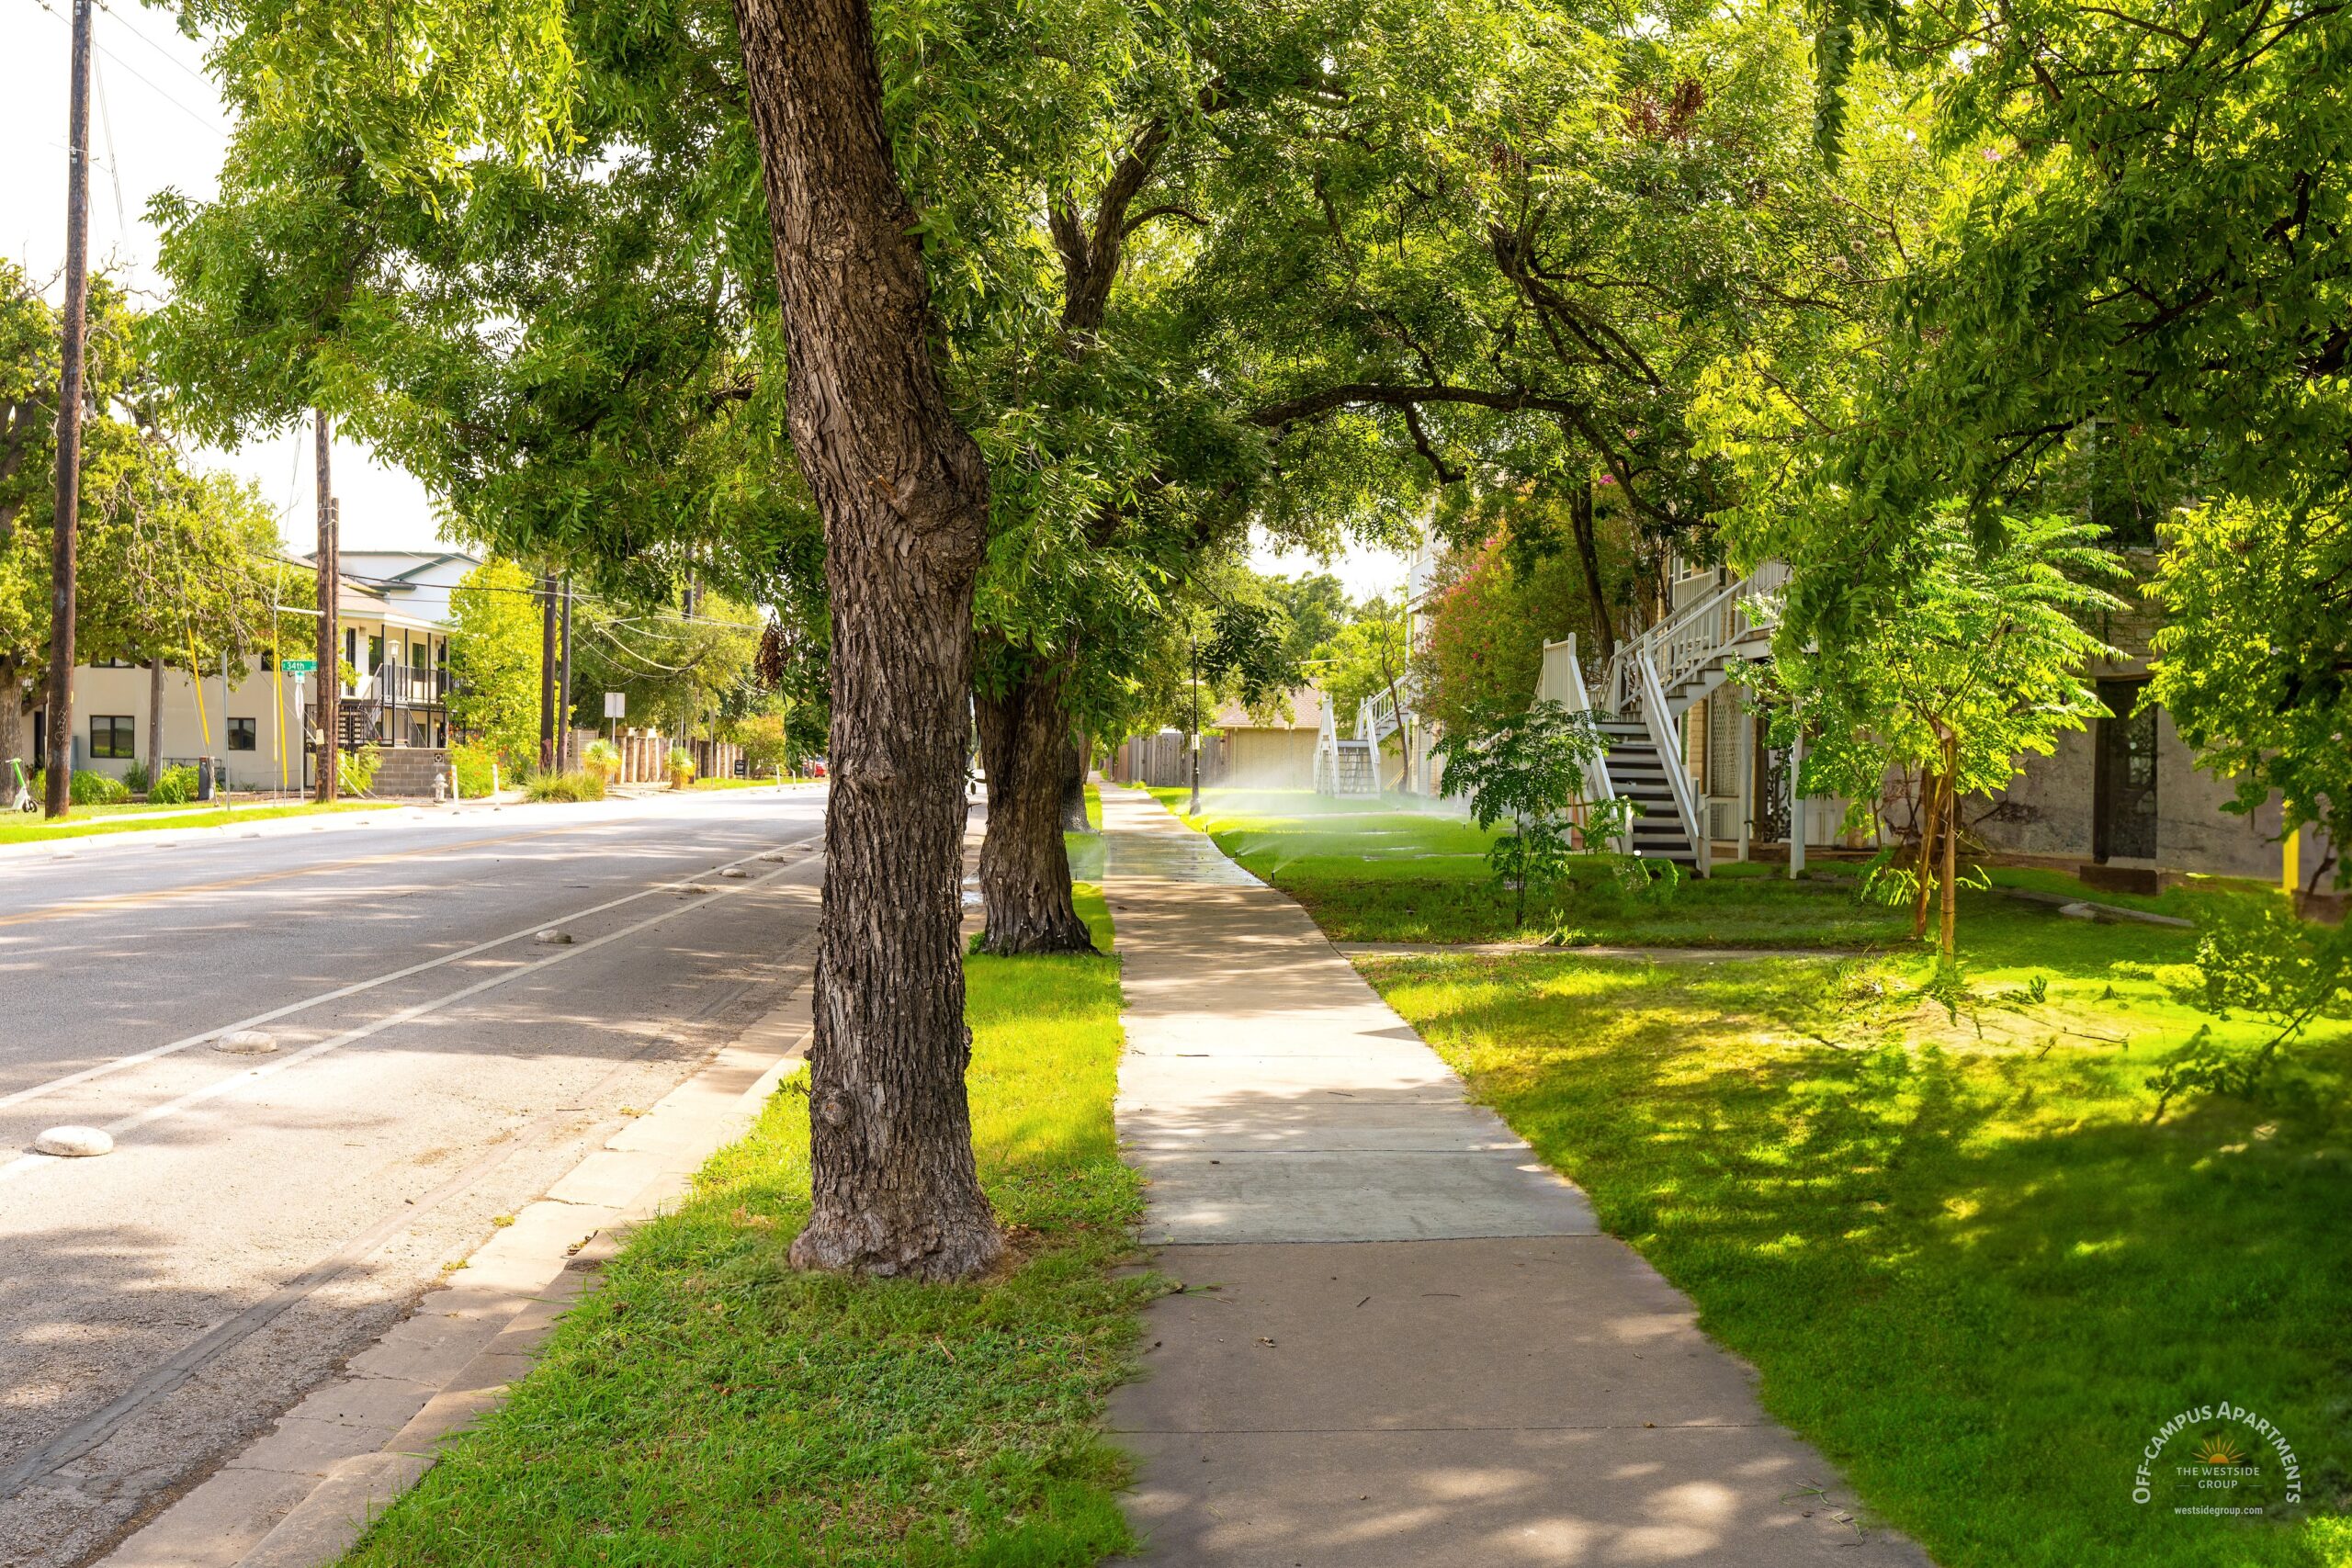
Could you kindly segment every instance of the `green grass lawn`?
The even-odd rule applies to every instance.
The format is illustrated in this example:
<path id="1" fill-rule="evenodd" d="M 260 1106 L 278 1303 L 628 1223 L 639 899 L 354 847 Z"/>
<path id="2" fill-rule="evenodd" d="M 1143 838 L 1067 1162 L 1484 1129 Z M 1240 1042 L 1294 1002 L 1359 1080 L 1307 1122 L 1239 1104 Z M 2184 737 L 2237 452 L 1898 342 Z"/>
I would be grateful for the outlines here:
<path id="1" fill-rule="evenodd" d="M 167 815 L 132 819 L 109 819 L 141 807 L 76 807 L 62 824 L 44 825 L 39 817 L 21 815 L 13 818 L 0 818 L 0 845 L 36 842 L 141 831 L 241 825 L 282 818 L 395 808 L 401 802 L 344 801 L 331 805 L 254 806 L 227 810 L 210 807 L 152 808 Z"/>
<path id="2" fill-rule="evenodd" d="M 1604 1225 L 1639 1248 L 1699 1304 L 1703 1329 L 1758 1367 L 1764 1404 L 1838 1462 L 1879 1520 L 1908 1531 L 1946 1568 L 2297 1568 L 2352 1562 L 2352 1042 L 2341 1030 L 2303 1051 L 2304 1071 L 2265 1104 L 2208 1099 L 2150 1124 L 2149 1071 L 2204 1020 L 2117 964 L 2186 961 L 2190 933 L 2136 925 L 2093 926 L 1988 894 L 1964 898 L 1960 930 L 1975 1001 L 1955 1021 L 1916 989 L 1928 966 L 1919 955 L 1663 965 L 1540 954 L 1362 958 L 1379 989 L 1553 1165 L 1586 1188 Z M 2225 1400 L 2259 1411 L 2289 1436 L 2303 1464 L 2307 1514 L 2283 1525 L 2177 1516 L 2130 1498 L 2141 1450 L 2177 1410 Z M 2233 1043 L 2253 1043 L 2259 1026 L 2243 1018 L 2216 1026 Z"/>
<path id="3" fill-rule="evenodd" d="M 1105 956 L 967 959 L 974 1056 L 968 1077 L 980 1169 L 1015 1255 L 1001 1279 L 940 1287 L 799 1274 L 785 1259 L 808 1207 L 806 1080 L 788 1082 L 750 1135 L 709 1162 L 682 1210 L 643 1226 L 605 1269 L 603 1285 L 559 1324 L 537 1367 L 481 1427 L 452 1440 L 436 1466 L 370 1530 L 346 1561 L 360 1564 L 893 1564 L 1085 1565 L 1134 1544 L 1114 1497 L 1128 1465 L 1096 1432 L 1102 1399 L 1133 1362 L 1138 1307 L 1159 1288 L 1152 1278 L 1113 1273 L 1134 1258 L 1141 1182 L 1119 1157 L 1110 1112 L 1121 1038 L 1118 966 Z M 1080 903 L 1107 950 L 1110 918 L 1097 889 L 1080 887 Z"/>
<path id="4" fill-rule="evenodd" d="M 1567 883 L 1546 897 L 1531 896 L 1525 920 L 1516 919 L 1511 896 L 1495 887 L 1484 857 L 1494 836 L 1458 813 L 1430 810 L 1400 796 L 1339 799 L 1303 791 L 1204 791 L 1202 814 L 1187 815 L 1188 789 L 1151 790 L 1172 813 L 1211 836 L 1227 854 L 1301 903 L 1335 941 L 1441 942 L 1521 941 L 1588 945 L 1869 948 L 1907 943 L 1908 912 L 1860 905 L 1853 898 L 1859 863 L 1819 861 L 1801 882 L 1788 879 L 1784 866 L 1718 862 L 1710 879 L 1687 878 L 1668 896 L 1628 897 L 1600 856 L 1578 860 Z M 1983 873 L 1995 886 L 2192 919 L 2210 890 L 2242 890 L 2254 885 L 2205 877 L 2154 897 L 2105 892 L 2057 870 L 1993 866 Z"/>
<path id="5" fill-rule="evenodd" d="M 1493 837 L 1464 817 L 1385 801 L 1336 800 L 1305 792 L 1204 792 L 1201 816 L 1185 816 L 1189 791 L 1155 788 L 1154 795 L 1248 869 L 1299 901 L 1336 941 L 1444 942 L 1521 941 L 1591 944 L 1859 948 L 1907 939 L 1906 917 L 1855 903 L 1849 882 L 1775 880 L 1756 865 L 1712 880 L 1686 879 L 1669 895 L 1630 896 L 1619 886 L 1611 865 L 1600 856 L 1580 860 L 1569 882 L 1547 897 L 1531 897 L 1525 921 L 1515 920 L 1512 897 L 1494 886 L 1485 857 Z"/>

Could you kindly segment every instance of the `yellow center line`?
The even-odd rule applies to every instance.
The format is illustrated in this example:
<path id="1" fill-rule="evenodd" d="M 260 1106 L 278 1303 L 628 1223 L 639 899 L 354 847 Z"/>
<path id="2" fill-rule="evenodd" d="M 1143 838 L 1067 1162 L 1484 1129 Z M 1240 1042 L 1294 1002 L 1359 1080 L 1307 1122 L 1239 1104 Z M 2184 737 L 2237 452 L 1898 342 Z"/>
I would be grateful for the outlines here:
<path id="1" fill-rule="evenodd" d="M 51 905 L 0 918 L 0 928 L 56 918 L 104 913 L 129 907 L 209 893 L 235 890 L 295 878 L 361 868 L 414 857 L 421 850 L 415 847 L 350 859 L 176 887 L 99 897 Z M 446 853 L 577 831 L 606 824 L 579 823 L 430 847 L 431 853 Z"/>

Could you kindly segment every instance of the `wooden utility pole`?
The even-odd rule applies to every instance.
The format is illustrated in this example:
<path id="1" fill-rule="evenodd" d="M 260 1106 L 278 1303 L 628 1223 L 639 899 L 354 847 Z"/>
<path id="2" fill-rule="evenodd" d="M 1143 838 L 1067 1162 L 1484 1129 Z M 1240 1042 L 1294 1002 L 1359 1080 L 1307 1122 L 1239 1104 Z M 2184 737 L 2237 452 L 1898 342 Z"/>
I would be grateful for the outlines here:
<path id="1" fill-rule="evenodd" d="M 572 593 L 570 574 L 565 572 L 561 584 L 558 707 L 558 766 L 560 771 L 571 772 L 579 764 L 572 755 L 571 694 L 572 649 Z"/>
<path id="2" fill-rule="evenodd" d="M 67 255 L 56 442 L 56 486 L 52 532 L 51 639 L 47 696 L 45 815 L 52 819 L 65 815 L 70 806 L 73 751 L 79 468 L 85 376 L 85 342 L 87 291 L 88 107 L 92 36 L 92 0 L 75 0 L 72 25 Z"/>
<path id="3" fill-rule="evenodd" d="M 542 618 L 542 637 L 540 682 L 540 718 L 539 767 L 542 772 L 554 772 L 557 765 L 556 738 L 557 629 L 556 583 L 553 575 L 543 574 L 539 581 Z"/>
<path id="4" fill-rule="evenodd" d="M 323 410 L 314 410 L 314 457 L 318 538 L 316 558 L 318 614 L 314 704 L 320 739 L 315 754 L 314 799 L 322 804 L 334 802 L 338 792 L 340 730 L 339 526 L 332 493 L 330 431 Z"/>
<path id="5" fill-rule="evenodd" d="M 164 667 L 161 656 L 150 660 L 150 699 L 147 740 L 144 755 L 145 767 L 151 786 L 162 770 L 162 706 L 164 698 Z"/>

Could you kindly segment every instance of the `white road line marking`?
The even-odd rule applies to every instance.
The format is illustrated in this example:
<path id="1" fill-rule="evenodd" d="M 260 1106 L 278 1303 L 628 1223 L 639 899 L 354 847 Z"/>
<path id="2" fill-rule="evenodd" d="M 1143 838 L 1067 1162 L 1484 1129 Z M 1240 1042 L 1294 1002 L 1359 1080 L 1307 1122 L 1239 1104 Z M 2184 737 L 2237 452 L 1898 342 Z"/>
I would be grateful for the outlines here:
<path id="1" fill-rule="evenodd" d="M 266 1066 L 247 1069 L 167 1101 L 104 1124 L 106 1132 L 117 1135 L 147 1125 L 242 1088 L 276 1076 L 298 1065 L 556 964 L 695 910 L 709 908 L 725 898 L 768 886 L 798 867 L 797 863 L 758 879 L 703 897 L 594 940 L 561 950 L 547 957 L 491 976 L 432 1000 L 420 1003 L 309 1046 Z M 48 1155 L 27 1154 L 0 1167 L 0 1182 L 9 1181 L 26 1170 L 42 1167 L 60 1168 L 66 1163 Z"/>
<path id="2" fill-rule="evenodd" d="M 552 922 L 544 917 L 524 928 L 458 951 L 304 998 L 164 1044 L 94 1066 L 1 1096 L 0 1110 L 201 1044 L 228 1032 L 251 1028 L 457 962 L 534 935 Z M 557 921 L 582 919 L 663 892 L 675 891 L 692 878 L 658 885 L 608 902 L 558 917 Z M 756 860 L 760 853 L 805 846 L 801 844 L 773 845 L 727 864 L 739 865 Z"/>

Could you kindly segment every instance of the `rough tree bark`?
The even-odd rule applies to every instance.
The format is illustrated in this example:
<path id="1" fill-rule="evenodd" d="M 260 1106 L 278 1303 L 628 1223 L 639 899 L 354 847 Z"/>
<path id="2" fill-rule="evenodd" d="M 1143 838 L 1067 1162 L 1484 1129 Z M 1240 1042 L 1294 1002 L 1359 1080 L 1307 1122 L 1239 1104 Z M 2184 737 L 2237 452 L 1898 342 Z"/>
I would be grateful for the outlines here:
<path id="1" fill-rule="evenodd" d="M 1594 518 L 1594 488 L 1589 478 L 1581 483 L 1571 498 L 1571 525 L 1599 635 L 1599 663 L 1605 665 L 1613 655 L 1617 635 L 1608 609 L 1605 586 L 1599 559 Z"/>
<path id="2" fill-rule="evenodd" d="M 1069 749 L 1062 789 L 1061 824 L 1064 832 L 1093 832 L 1087 812 L 1085 789 L 1092 742 L 1091 735 L 1081 733 L 1074 737 Z"/>
<path id="3" fill-rule="evenodd" d="M 999 695 L 979 694 L 975 701 L 981 751 L 988 786 L 988 828 L 980 856 L 979 875 L 986 922 L 982 951 L 1001 955 L 1091 951 L 1091 932 L 1075 910 L 1063 827 L 1062 803 L 1070 751 L 1070 724 L 1061 703 L 1066 666 L 1031 669 Z"/>
<path id="4" fill-rule="evenodd" d="M 1012 685 L 996 699 L 976 694 L 988 784 L 989 814 L 981 863 L 981 889 L 989 953 L 1091 952 L 1091 937 L 1072 902 L 1064 840 L 1067 760 L 1052 761 L 1069 746 L 1075 724 L 1060 700 L 1067 682 L 1068 663 L 1049 666 L 1024 660 Z M 1090 218 L 1065 194 L 1048 202 L 1048 231 L 1062 265 L 1065 300 L 1060 321 L 1073 355 L 1083 353 L 1102 326 L 1122 264 L 1125 240 L 1145 215 L 1131 217 L 1134 201 L 1149 181 L 1171 135 L 1166 121 L 1148 121 L 1113 167 Z M 1005 773 L 989 751 L 990 722 L 1001 727 L 997 745 L 1010 760 Z"/>
<path id="5" fill-rule="evenodd" d="M 972 593 L 985 540 L 988 479 L 978 446 L 954 421 L 931 352 L 928 289 L 912 211 L 894 176 L 865 0 L 735 0 L 752 118 L 761 150 L 788 345 L 788 432 L 825 525 L 832 644 L 831 784 L 826 827 L 827 866 L 816 974 L 810 1094 L 812 1213 L 790 1252 L 797 1266 L 947 1280 L 985 1270 L 1001 1256 L 1002 1240 L 976 1175 L 964 1078 L 969 1056 L 959 937 L 966 698 L 970 690 Z"/>

